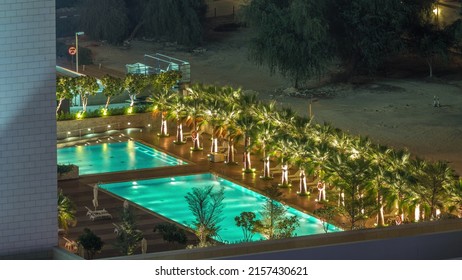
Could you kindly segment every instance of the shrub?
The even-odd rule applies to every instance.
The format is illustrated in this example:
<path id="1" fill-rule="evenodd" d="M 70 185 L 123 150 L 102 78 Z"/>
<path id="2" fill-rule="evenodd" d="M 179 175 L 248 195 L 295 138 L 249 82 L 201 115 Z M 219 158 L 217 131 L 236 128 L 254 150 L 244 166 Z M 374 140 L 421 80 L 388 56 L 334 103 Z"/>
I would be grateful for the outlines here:
<path id="1" fill-rule="evenodd" d="M 84 234 L 80 235 L 78 239 L 78 243 L 85 249 L 87 256 L 88 259 L 93 259 L 94 255 L 99 252 L 100 252 L 104 244 L 104 243 L 101 239 L 101 238 L 94 234 L 90 229 L 86 228 L 84 230 Z"/>
<path id="2" fill-rule="evenodd" d="M 71 164 L 58 164 L 57 167 L 57 173 L 60 175 L 64 174 L 71 171 L 73 167 L 73 165 Z"/>
<path id="3" fill-rule="evenodd" d="M 76 115 L 73 113 L 60 112 L 57 116 L 57 121 L 73 120 L 76 119 Z"/>
<path id="4" fill-rule="evenodd" d="M 187 242 L 187 237 L 184 230 L 179 228 L 174 224 L 168 223 L 162 223 L 156 225 L 153 230 L 155 232 L 159 232 L 162 236 L 164 241 L 166 241 L 170 243 L 178 242 L 180 244 L 186 244 Z"/>

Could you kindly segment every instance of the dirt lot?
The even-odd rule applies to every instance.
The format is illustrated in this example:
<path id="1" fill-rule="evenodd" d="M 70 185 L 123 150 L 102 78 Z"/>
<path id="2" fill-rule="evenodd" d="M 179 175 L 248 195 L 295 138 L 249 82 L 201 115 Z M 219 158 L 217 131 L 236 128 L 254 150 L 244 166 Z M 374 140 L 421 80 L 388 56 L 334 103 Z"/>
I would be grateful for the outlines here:
<path id="1" fill-rule="evenodd" d="M 408 148 L 411 152 L 420 157 L 437 160 L 445 160 L 451 163 L 458 173 L 462 175 L 462 81 L 457 74 L 460 70 L 460 66 L 453 62 L 450 67 L 433 69 L 437 79 L 426 79 L 425 64 L 419 65 L 418 69 L 404 64 L 401 70 L 388 75 L 387 79 L 375 79 L 367 83 L 355 84 L 342 84 L 328 85 L 319 89 L 319 93 L 328 93 L 313 99 L 312 107 L 316 123 L 328 122 L 337 127 L 354 134 L 366 135 L 378 142 L 400 148 Z M 153 54 L 157 52 L 188 61 L 191 65 L 191 78 L 193 82 L 200 82 L 213 84 L 239 86 L 246 90 L 253 90 L 259 92 L 262 99 L 275 99 L 283 105 L 291 107 L 306 116 L 310 99 L 287 96 L 281 92 L 292 85 L 290 81 L 278 75 L 271 76 L 266 68 L 257 66 L 248 61 L 246 43 L 251 36 L 250 30 L 244 29 L 236 32 L 221 34 L 214 34 L 214 40 L 204 45 L 207 52 L 196 54 L 172 44 L 137 41 L 132 42 L 131 48 L 126 50 L 110 46 L 85 42 L 93 51 L 96 63 L 123 72 L 127 63 L 144 62 L 143 54 Z M 433 108 L 433 97 L 437 95 L 442 105 L 438 108 Z"/>

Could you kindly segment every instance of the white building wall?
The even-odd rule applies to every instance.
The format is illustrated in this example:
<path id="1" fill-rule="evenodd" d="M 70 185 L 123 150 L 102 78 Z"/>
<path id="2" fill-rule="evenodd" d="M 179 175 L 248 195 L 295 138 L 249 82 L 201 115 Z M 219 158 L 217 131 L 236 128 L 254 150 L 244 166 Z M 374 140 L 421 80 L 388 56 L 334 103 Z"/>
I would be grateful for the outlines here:
<path id="1" fill-rule="evenodd" d="M 0 0 L 0 7 L 0 257 L 5 258 L 12 256 L 37 257 L 44 252 L 51 252 L 51 247 L 57 246 L 57 196 L 55 94 L 55 0 Z"/>

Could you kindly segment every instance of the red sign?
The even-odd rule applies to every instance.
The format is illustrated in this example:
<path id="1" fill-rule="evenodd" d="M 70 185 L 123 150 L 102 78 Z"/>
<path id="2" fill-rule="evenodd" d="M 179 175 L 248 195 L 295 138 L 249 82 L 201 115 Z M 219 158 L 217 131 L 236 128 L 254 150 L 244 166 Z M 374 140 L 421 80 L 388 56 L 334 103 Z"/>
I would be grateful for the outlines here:
<path id="1" fill-rule="evenodd" d="M 76 53 L 76 48 L 74 47 L 70 47 L 68 50 L 69 54 L 71 55 L 75 55 Z"/>

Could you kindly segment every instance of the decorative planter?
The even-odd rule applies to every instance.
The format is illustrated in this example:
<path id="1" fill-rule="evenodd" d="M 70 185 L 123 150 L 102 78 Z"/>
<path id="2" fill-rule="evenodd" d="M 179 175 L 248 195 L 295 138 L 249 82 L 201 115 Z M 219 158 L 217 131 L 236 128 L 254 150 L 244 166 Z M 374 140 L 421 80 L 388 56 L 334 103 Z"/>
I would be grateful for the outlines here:
<path id="1" fill-rule="evenodd" d="M 58 173 L 58 181 L 64 180 L 68 180 L 77 179 L 79 178 L 79 167 L 75 165 L 71 165 L 72 167 L 73 168 L 69 171 L 64 173 Z"/>

